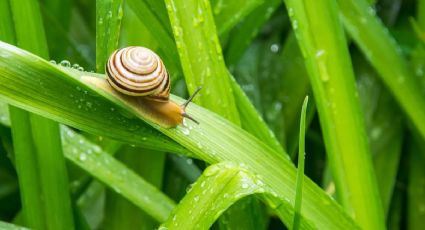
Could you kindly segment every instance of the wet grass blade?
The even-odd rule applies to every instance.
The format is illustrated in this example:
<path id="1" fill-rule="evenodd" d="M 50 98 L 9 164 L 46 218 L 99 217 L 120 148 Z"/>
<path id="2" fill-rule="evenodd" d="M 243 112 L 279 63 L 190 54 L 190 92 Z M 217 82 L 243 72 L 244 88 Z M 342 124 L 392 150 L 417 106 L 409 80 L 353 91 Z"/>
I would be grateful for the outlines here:
<path id="1" fill-rule="evenodd" d="M 425 103 L 425 92 L 422 90 L 417 78 L 414 77 L 402 55 L 400 47 L 389 33 L 387 29 L 376 15 L 375 10 L 370 6 L 366 0 L 338 0 L 339 7 L 344 24 L 348 32 L 372 65 L 377 71 L 382 80 L 399 103 L 401 107 L 420 133 L 425 137 Z"/>
<path id="2" fill-rule="evenodd" d="M 308 95 L 304 101 L 302 107 L 300 119 L 299 145 L 298 158 L 297 176 L 296 183 L 296 194 L 294 207 L 295 211 L 292 229 L 297 230 L 300 228 L 300 222 L 302 203 L 302 193 L 304 173 L 305 149 L 305 139 L 306 115 L 308 100 Z"/>
<path id="3" fill-rule="evenodd" d="M 42 115 L 85 131 L 124 141 L 138 145 L 175 149 L 171 151 L 199 158 L 211 164 L 223 161 L 242 163 L 248 166 L 253 173 L 262 176 L 265 184 L 275 191 L 276 195 L 285 201 L 275 205 L 277 214 L 288 224 L 292 223 L 293 215 L 287 210 L 293 210 L 293 202 L 295 191 L 296 170 L 290 160 L 266 145 L 245 131 L 213 113 L 194 104 L 190 105 L 187 110 L 191 115 L 199 120 L 200 126 L 189 123 L 187 127 L 178 127 L 170 129 L 165 129 L 149 122 L 146 117 L 139 113 L 138 107 L 115 96 L 113 92 L 104 90 L 97 85 L 88 85 L 79 79 L 98 77 L 105 79 L 104 75 L 93 74 L 71 70 L 65 72 L 50 63 L 22 50 L 4 43 L 0 43 L 0 56 L 5 58 L 0 59 L 0 95 L 1 99 Z M 345 227 L 352 228 L 358 227 L 336 203 L 309 179 L 305 177 L 303 200 L 304 206 L 302 218 L 319 228 L 338 229 Z M 86 102 L 90 102 L 91 107 L 78 108 L 80 104 L 75 104 L 75 98 L 84 98 Z M 183 99 L 173 96 L 170 98 L 178 103 L 183 103 Z M 106 85 L 105 80 L 95 81 Z M 44 87 L 41 91 L 39 81 Z M 85 108 L 91 111 L 89 116 Z M 116 109 L 111 114 L 111 107 Z"/>
<path id="4" fill-rule="evenodd" d="M 174 202 L 167 197 L 151 184 L 139 177 L 136 173 L 92 143 L 70 129 L 63 127 L 62 131 L 65 157 L 111 188 L 117 193 L 126 198 L 134 204 L 159 221 L 165 221 L 169 215 L 172 209 L 175 205 Z"/>
<path id="5" fill-rule="evenodd" d="M 96 3 L 96 67 L 96 71 L 100 73 L 104 73 L 105 65 L 109 56 L 117 48 L 120 32 L 120 28 L 123 12 L 122 0 L 97 0 Z"/>
<path id="6" fill-rule="evenodd" d="M 70 229 L 74 229 L 74 225 L 65 162 L 62 151 L 58 124 L 52 121 L 38 115 L 32 114 L 17 108 L 11 108 L 10 113 L 13 133 L 15 152 L 15 160 L 20 182 L 21 196 L 27 226 L 44 229 L 56 229 L 61 228 Z M 19 3 L 14 1 L 10 2 L 15 25 L 16 41 L 19 46 L 32 51 L 48 59 L 48 51 L 38 1 L 28 0 Z M 42 199 L 47 196 L 50 199 Z M 29 32 L 33 36 L 28 36 Z"/>
<path id="7" fill-rule="evenodd" d="M 375 174 L 373 170 L 364 121 L 357 94 L 353 71 L 344 32 L 339 20 L 338 9 L 336 1 L 323 0 L 306 3 L 294 0 L 285 0 L 291 22 L 306 64 L 317 107 L 328 157 L 332 170 L 332 174 L 335 181 L 338 200 L 349 214 L 355 217 L 360 226 L 367 229 L 385 229 L 384 212 L 379 197 Z M 329 12 L 324 16 L 318 12 Z M 320 33 L 324 36 L 316 36 Z"/>

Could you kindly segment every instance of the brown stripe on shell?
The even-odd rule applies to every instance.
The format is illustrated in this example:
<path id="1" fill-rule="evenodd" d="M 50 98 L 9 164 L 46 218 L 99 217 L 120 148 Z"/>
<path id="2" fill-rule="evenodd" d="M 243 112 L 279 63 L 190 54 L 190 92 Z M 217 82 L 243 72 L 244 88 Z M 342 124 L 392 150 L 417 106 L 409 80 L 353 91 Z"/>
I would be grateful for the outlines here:
<path id="1" fill-rule="evenodd" d="M 151 97 L 152 99 L 165 101 L 169 99 L 170 83 L 169 76 L 164 65 L 159 57 L 147 48 L 139 47 L 129 47 L 127 48 L 119 49 L 112 54 L 107 63 L 106 70 L 108 77 L 108 81 L 113 88 L 125 94 L 133 96 L 144 96 Z M 132 53 L 133 52 L 146 52 L 147 55 L 152 55 L 144 61 L 148 61 L 154 66 L 152 67 L 142 68 L 144 63 L 143 60 L 127 60 L 127 58 L 141 56 L 144 54 Z M 136 69 L 136 67 L 141 69 L 135 72 L 131 71 Z"/>

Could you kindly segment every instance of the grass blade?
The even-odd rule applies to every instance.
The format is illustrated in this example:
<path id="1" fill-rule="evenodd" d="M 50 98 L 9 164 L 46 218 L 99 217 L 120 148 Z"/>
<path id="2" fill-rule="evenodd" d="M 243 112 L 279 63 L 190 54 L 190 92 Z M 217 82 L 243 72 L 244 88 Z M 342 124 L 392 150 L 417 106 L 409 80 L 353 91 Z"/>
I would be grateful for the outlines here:
<path id="1" fill-rule="evenodd" d="M 192 93 L 200 86 L 204 87 L 205 92 L 201 92 L 199 96 L 194 100 L 202 105 L 219 114 L 236 124 L 240 124 L 239 116 L 231 89 L 227 70 L 222 55 L 220 43 L 216 34 L 214 21 L 209 1 L 206 0 L 196 1 L 167 0 L 166 4 L 171 22 L 173 26 L 173 30 L 188 90 Z"/>
<path id="2" fill-rule="evenodd" d="M 414 124 L 417 130 L 425 137 L 425 103 L 425 94 L 418 82 L 417 78 L 414 78 L 402 56 L 400 47 L 397 45 L 394 39 L 375 14 L 375 10 L 370 6 L 366 0 L 338 0 L 340 10 L 345 27 L 356 43 L 380 75 L 382 80 L 396 99 L 409 118 Z"/>
<path id="3" fill-rule="evenodd" d="M 338 199 L 348 213 L 355 217 L 361 227 L 368 229 L 384 229 L 384 212 L 380 201 L 374 173 L 362 114 L 357 96 L 355 82 L 345 37 L 338 16 L 336 1 L 323 0 L 306 3 L 294 0 L 285 0 L 289 15 L 303 55 L 306 60 L 306 64 L 316 102 L 328 156 L 336 186 Z M 324 16 L 318 12 L 329 12 Z M 320 33 L 324 36 L 315 36 Z"/>
<path id="4" fill-rule="evenodd" d="M 136 144 L 152 145 L 156 148 L 175 146 L 174 151 L 205 160 L 209 163 L 228 161 L 246 164 L 254 173 L 263 176 L 265 184 L 275 191 L 277 196 L 285 199 L 283 203 L 276 204 L 278 215 L 288 223 L 292 223 L 293 215 L 287 210 L 293 210 L 292 202 L 295 195 L 295 186 L 296 170 L 290 160 L 266 145 L 251 135 L 211 112 L 193 104 L 188 107 L 188 112 L 199 120 L 201 124 L 195 127 L 179 127 L 171 129 L 164 129 L 151 123 L 149 128 L 145 117 L 138 112 L 138 108 L 106 91 L 92 85 L 86 85 L 79 79 L 83 76 L 97 76 L 105 79 L 105 76 L 76 71 L 63 72 L 54 65 L 22 50 L 4 43 L 0 43 L 0 57 L 9 57 L 0 59 L 0 98 L 6 101 L 85 131 Z M 303 201 L 306 205 L 302 216 L 310 223 L 318 228 L 334 229 L 347 228 L 358 228 L 354 221 L 344 213 L 340 207 L 309 179 L 305 177 Z M 92 105 L 89 117 L 85 111 L 74 104 L 74 99 L 70 100 L 70 93 L 76 98 L 86 98 Z M 112 114 L 114 121 L 126 121 L 123 126 L 109 120 Z M 173 96 L 172 100 L 182 104 L 183 99 Z M 148 133 L 152 134 L 152 138 L 148 141 L 143 138 Z M 110 114 L 111 106 L 121 111 Z M 33 84 L 40 81 L 46 87 L 39 91 L 40 84 Z M 130 129 L 134 123 L 140 125 L 137 129 Z"/>
<path id="5" fill-rule="evenodd" d="M 243 18 L 249 13 L 261 4 L 264 3 L 264 0 L 249 0 L 251 1 L 239 0 L 228 1 L 222 0 L 212 0 L 211 5 L 213 10 L 215 21 L 216 26 L 217 24 L 217 32 L 219 35 L 227 33 L 230 29 L 234 27 Z"/>
<path id="6" fill-rule="evenodd" d="M 257 193 L 262 193 L 267 192 L 267 187 L 263 184 L 262 180 L 254 175 L 248 170 L 242 166 L 227 162 L 223 162 L 208 167 L 175 209 L 166 222 L 161 225 L 162 228 L 169 229 L 209 229 L 216 219 L 231 205 L 244 197 Z M 245 219 L 244 222 L 250 222 Z"/>
<path id="7" fill-rule="evenodd" d="M 308 96 L 306 96 L 302 106 L 300 122 L 299 142 L 298 163 L 297 171 L 296 186 L 296 194 L 294 207 L 295 211 L 292 229 L 298 230 L 300 226 L 300 221 L 302 202 L 302 193 L 304 173 L 305 150 L 305 133 L 306 119 L 306 115 L 308 100 Z"/>
<path id="8" fill-rule="evenodd" d="M 86 140 L 78 134 L 67 128 L 63 127 L 62 131 L 65 157 L 113 189 L 116 193 L 120 194 L 139 207 L 157 220 L 162 221 L 166 220 L 175 204 L 169 198 L 164 195 L 155 187 L 139 177 L 138 175 L 124 165 L 102 150 L 97 146 Z"/>
<path id="9" fill-rule="evenodd" d="M 67 175 L 64 158 L 62 152 L 58 124 L 48 119 L 13 108 L 10 110 L 13 130 L 13 137 L 17 138 L 14 142 L 16 163 L 20 180 L 21 195 L 23 202 L 23 208 L 27 223 L 30 227 L 45 229 L 74 229 L 74 225 L 70 198 L 69 193 Z M 48 50 L 38 3 L 37 1 L 29 0 L 20 2 L 12 1 L 11 7 L 15 25 L 16 37 L 18 45 L 34 52 L 46 58 L 48 57 Z M 30 32 L 31 37 L 27 36 Z M 49 199 L 42 199 L 46 197 Z"/>
<path id="10" fill-rule="evenodd" d="M 119 36 L 121 22 L 123 14 L 122 4 L 122 0 L 96 0 L 96 23 L 97 21 L 96 30 L 96 71 L 104 74 L 105 65 L 110 54 L 117 48 Z"/>

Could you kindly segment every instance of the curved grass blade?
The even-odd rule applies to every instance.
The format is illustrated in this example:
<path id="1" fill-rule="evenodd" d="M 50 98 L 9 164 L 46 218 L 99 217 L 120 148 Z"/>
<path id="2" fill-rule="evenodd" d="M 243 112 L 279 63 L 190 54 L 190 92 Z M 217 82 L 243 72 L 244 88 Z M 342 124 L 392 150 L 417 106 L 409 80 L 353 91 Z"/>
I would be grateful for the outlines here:
<path id="1" fill-rule="evenodd" d="M 255 194 L 271 193 L 270 191 L 261 179 L 253 174 L 243 165 L 239 165 L 229 162 L 222 162 L 208 167 L 186 195 L 180 202 L 166 222 L 161 225 L 160 229 L 209 229 L 218 218 L 222 214 L 233 204 L 245 197 Z M 307 229 L 312 226 L 303 226 Z M 244 220 L 246 223 L 250 220 Z"/>
<path id="2" fill-rule="evenodd" d="M 194 104 L 189 105 L 187 112 L 200 121 L 200 125 L 193 126 L 190 122 L 186 127 L 180 126 L 169 129 L 162 128 L 143 119 L 147 119 L 139 113 L 138 106 L 132 105 L 130 101 L 124 101 L 109 91 L 105 91 L 98 86 L 86 84 L 79 80 L 84 76 L 89 78 L 100 77 L 97 81 L 104 83 L 105 75 L 91 74 L 72 70 L 64 72 L 50 63 L 22 50 L 4 43 L 0 43 L 0 57 L 8 57 L 0 59 L 0 98 L 31 111 L 86 131 L 136 144 L 143 144 L 152 148 L 164 148 L 173 149 L 180 153 L 202 159 L 209 163 L 215 163 L 223 161 L 230 161 L 247 165 L 253 173 L 262 176 L 266 185 L 270 187 L 283 202 L 276 204 L 278 215 L 287 223 L 292 223 L 293 214 L 293 201 L 295 194 L 296 169 L 288 158 L 272 149 L 248 133 L 215 114 Z M 327 195 L 309 179 L 305 178 L 303 198 L 304 205 L 303 216 L 313 227 L 330 229 L 357 228 L 352 219 Z M 79 108 L 73 100 L 85 97 L 92 107 Z M 116 109 L 112 119 L 118 122 L 125 120 L 119 124 L 110 121 L 111 106 Z M 183 103 L 183 99 L 173 96 L 170 98 L 178 103 Z M 144 140 L 145 132 L 150 133 L 150 141 Z M 137 129 L 129 129 L 133 123 L 140 125 Z M 75 98 L 70 100 L 71 93 Z M 85 112 L 84 108 L 91 109 Z"/>
<path id="3" fill-rule="evenodd" d="M 300 228 L 300 222 L 302 202 L 302 194 L 303 182 L 304 172 L 305 150 L 305 134 L 306 118 L 306 114 L 308 101 L 308 97 L 307 95 L 303 103 L 301 112 L 300 121 L 299 143 L 298 162 L 298 166 L 296 184 L 296 193 L 295 202 L 294 207 L 295 205 L 295 211 L 292 229 L 297 230 Z"/>

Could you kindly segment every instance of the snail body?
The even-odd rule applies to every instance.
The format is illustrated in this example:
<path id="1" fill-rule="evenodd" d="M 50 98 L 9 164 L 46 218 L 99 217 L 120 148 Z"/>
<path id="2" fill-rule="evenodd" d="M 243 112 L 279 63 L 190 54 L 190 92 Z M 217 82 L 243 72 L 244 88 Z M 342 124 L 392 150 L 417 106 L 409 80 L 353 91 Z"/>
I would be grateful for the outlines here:
<path id="1" fill-rule="evenodd" d="M 159 56 L 149 49 L 142 47 L 128 47 L 117 50 L 110 56 L 106 65 L 106 72 L 108 76 L 107 80 L 114 89 L 125 95 L 136 97 L 139 105 L 150 118 L 156 123 L 164 127 L 171 128 L 183 123 L 183 118 L 186 117 L 197 123 L 199 123 L 185 112 L 186 107 L 200 89 L 200 87 L 184 104 L 179 105 L 169 99 L 170 87 L 170 79 L 167 71 L 162 61 Z"/>

